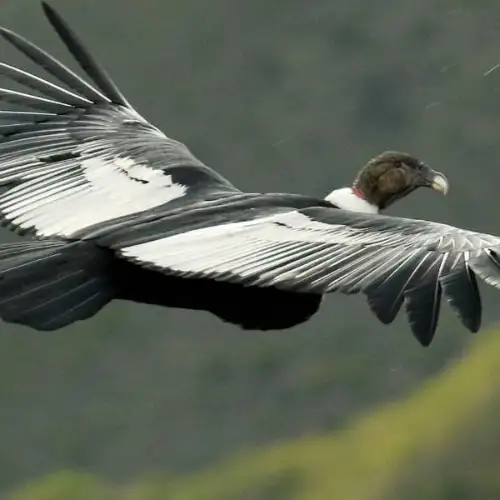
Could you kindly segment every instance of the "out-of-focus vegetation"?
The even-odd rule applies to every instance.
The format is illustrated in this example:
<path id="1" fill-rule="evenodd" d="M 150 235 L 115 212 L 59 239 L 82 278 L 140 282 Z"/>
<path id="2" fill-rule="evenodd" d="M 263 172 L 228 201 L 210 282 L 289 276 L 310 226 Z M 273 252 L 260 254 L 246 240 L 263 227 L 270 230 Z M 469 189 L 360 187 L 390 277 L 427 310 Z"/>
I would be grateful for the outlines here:
<path id="1" fill-rule="evenodd" d="M 132 485 L 117 487 L 78 473 L 62 472 L 37 481 L 13 494 L 12 500 L 57 500 L 92 499 L 161 500 L 167 499 L 198 500 L 323 500 L 327 498 L 341 498 L 345 500 L 396 500 L 402 498 L 409 500 L 487 500 L 500 497 L 500 480 L 498 474 L 500 463 L 498 412 L 500 408 L 500 398 L 496 382 L 500 376 L 500 332 L 492 331 L 477 343 L 465 358 L 457 360 L 440 377 L 425 383 L 409 397 L 399 402 L 389 403 L 356 419 L 344 429 L 321 436 L 305 438 L 230 458 L 204 471 L 181 478 L 147 478 Z"/>
<path id="2" fill-rule="evenodd" d="M 177 479 L 158 483 L 192 495 L 236 490 L 242 499 L 272 497 L 329 491 L 360 487 L 382 500 L 391 487 L 400 498 L 479 499 L 496 488 L 496 422 L 486 403 L 459 406 L 462 399 L 495 394 L 495 380 L 479 384 L 480 367 L 494 361 L 494 348 L 477 348 L 475 367 L 445 389 L 432 388 L 438 375 L 468 348 L 471 339 L 444 305 L 438 335 L 430 349 L 422 349 L 412 337 L 403 315 L 390 328 L 379 324 L 361 297 L 331 296 L 324 301 L 321 312 L 306 324 L 285 332 L 252 333 L 239 331 L 206 314 L 176 311 L 131 304 L 113 304 L 89 321 L 49 335 L 3 324 L 0 339 L 0 491 L 12 490 L 33 479 L 55 473 L 35 488 L 38 498 L 52 499 L 51 488 L 61 488 L 65 497 L 82 498 L 95 488 L 123 493 L 121 484 L 139 484 L 143 476 L 168 474 Z M 333 188 L 349 183 L 360 165 L 385 148 L 410 151 L 449 176 L 452 189 L 446 199 L 428 191 L 419 191 L 390 210 L 394 214 L 427 218 L 499 234 L 500 146 L 500 71 L 490 71 L 500 60 L 500 10 L 497 1 L 433 0 L 310 0 L 141 0 L 52 0 L 140 112 L 169 135 L 188 144 L 194 153 L 245 190 L 298 192 L 322 196 Z M 5 0 L 0 3 L 0 23 L 27 36 L 67 62 L 71 60 L 43 16 L 38 0 Z M 199 475 L 195 471 L 258 446 L 270 446 L 270 450 Z M 364 413 L 402 398 L 424 382 L 428 388 L 414 400 L 366 417 Z M 498 320 L 498 292 L 485 290 L 485 324 Z M 0 59 L 32 70 L 34 66 L 0 41 Z M 124 487 L 130 498 L 148 498 L 145 492 L 157 480 L 144 480 L 145 487 Z M 477 423 L 463 412 L 486 411 Z M 58 470 L 78 470 L 77 482 Z M 251 485 L 263 491 L 242 492 Z"/>

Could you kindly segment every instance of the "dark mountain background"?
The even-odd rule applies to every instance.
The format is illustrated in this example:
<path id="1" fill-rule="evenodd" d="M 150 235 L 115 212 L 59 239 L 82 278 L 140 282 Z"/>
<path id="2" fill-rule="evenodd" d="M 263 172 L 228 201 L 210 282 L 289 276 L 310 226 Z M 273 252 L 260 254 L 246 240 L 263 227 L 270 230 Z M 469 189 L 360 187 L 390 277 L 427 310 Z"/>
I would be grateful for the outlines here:
<path id="1" fill-rule="evenodd" d="M 495 1 L 435 0 L 310 0 L 167 0 L 54 0 L 50 3 L 67 19 L 136 108 L 169 136 L 185 142 L 198 157 L 245 190 L 297 192 L 320 196 L 351 182 L 359 167 L 382 150 L 399 149 L 415 154 L 450 178 L 451 189 L 447 198 L 422 190 L 390 210 L 392 214 L 432 219 L 473 229 L 500 234 L 500 68 L 500 6 Z M 471 339 L 444 304 L 437 338 L 429 349 L 419 347 L 402 316 L 388 328 L 373 318 L 363 298 L 331 295 L 311 322 L 284 332 L 260 333 L 242 332 L 204 313 L 182 312 L 116 302 L 89 321 L 49 334 L 3 324 L 0 339 L 0 490 L 7 491 L 46 474 L 70 468 L 121 484 L 149 474 L 190 474 L 219 460 L 261 445 L 275 445 L 293 439 L 339 432 L 377 406 L 399 400 L 446 371 L 451 362 L 469 352 Z M 0 6 L 0 24 L 21 33 L 77 69 L 44 18 L 38 0 L 3 0 Z M 484 326 L 499 320 L 498 292 L 485 290 Z M 0 59 L 33 70 L 33 66 L 5 43 L 0 43 Z M 468 496 L 449 496 L 455 500 L 481 498 L 468 490 Z M 341 498 L 360 500 L 373 497 L 346 494 Z M 417 485 L 418 479 L 404 476 L 404 484 Z M 29 499 L 52 498 L 35 492 Z M 13 238 L 4 230 L 4 241 Z"/>

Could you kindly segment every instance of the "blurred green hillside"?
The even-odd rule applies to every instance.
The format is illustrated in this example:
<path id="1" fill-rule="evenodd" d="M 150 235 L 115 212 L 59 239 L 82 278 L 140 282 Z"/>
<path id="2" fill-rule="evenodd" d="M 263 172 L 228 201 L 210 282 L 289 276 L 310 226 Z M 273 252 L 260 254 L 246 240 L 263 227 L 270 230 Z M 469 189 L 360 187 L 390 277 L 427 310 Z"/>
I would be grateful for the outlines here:
<path id="1" fill-rule="evenodd" d="M 396 500 L 402 498 L 409 500 L 486 500 L 500 498 L 500 450 L 498 443 L 500 428 L 497 417 L 500 406 L 498 383 L 500 376 L 500 332 L 495 329 L 474 345 L 469 355 L 457 361 L 435 380 L 425 383 L 408 398 L 381 407 L 355 420 L 344 429 L 317 437 L 299 439 L 228 459 L 202 472 L 179 479 L 150 478 L 125 487 L 113 487 L 89 476 L 68 472 L 58 473 L 32 483 L 12 494 L 11 500 L 70 500 L 92 498 L 98 500 L 166 500 L 320 500 L 338 498 L 346 500 Z"/>
<path id="2" fill-rule="evenodd" d="M 500 71 L 493 70 L 500 61 L 500 7 L 497 1 L 415 0 L 272 0 L 52 0 L 53 4 L 76 30 L 139 111 L 169 135 L 186 143 L 198 157 L 248 191 L 292 191 L 321 196 L 351 181 L 360 165 L 383 149 L 402 149 L 415 154 L 450 177 L 451 191 L 445 199 L 429 191 L 418 192 L 392 209 L 390 213 L 433 219 L 465 227 L 500 234 Z M 487 446 L 495 466 L 494 412 L 478 431 L 485 435 L 463 443 L 463 458 L 445 444 L 427 461 L 407 454 L 418 448 L 412 441 L 421 431 L 403 427 L 394 457 L 388 456 L 380 484 L 371 477 L 374 455 L 367 455 L 364 462 L 335 450 L 360 440 L 358 432 L 375 424 L 363 416 L 375 407 L 399 400 L 424 383 L 431 385 L 447 366 L 469 349 L 471 339 L 444 304 L 437 338 L 429 349 L 422 349 L 413 338 L 403 315 L 389 328 L 375 321 L 362 297 L 329 296 L 318 315 L 306 324 L 284 332 L 244 333 L 208 315 L 121 303 L 112 304 L 93 319 L 48 335 L 3 323 L 0 338 L 0 492 L 55 471 L 71 469 L 120 484 L 151 474 L 191 475 L 223 458 L 261 446 L 276 446 L 248 466 L 263 487 L 303 492 L 303 481 L 315 481 L 310 493 L 337 486 L 324 483 L 342 465 L 367 473 L 370 492 L 383 494 L 389 486 L 419 492 L 434 469 L 465 472 L 442 480 L 456 500 L 464 482 L 495 485 L 492 472 L 488 478 L 466 461 Z M 38 0 L 5 0 L 0 3 L 0 23 L 23 34 L 67 62 L 72 61 L 44 18 Z M 498 291 L 485 290 L 484 326 L 499 320 Z M 33 66 L 0 40 L 0 60 L 31 70 Z M 332 465 L 329 469 L 322 442 L 307 437 L 332 433 Z M 249 481 L 235 464 L 234 488 L 239 492 Z M 317 449 L 319 479 L 313 479 L 313 458 L 299 450 Z M 429 389 L 436 411 L 440 411 L 442 391 Z M 299 438 L 306 441 L 281 448 L 278 443 Z M 220 488 L 230 488 L 222 469 Z M 354 484 L 347 475 L 338 488 Z M 493 384 L 485 384 L 483 391 L 494 391 Z M 424 437 L 418 446 L 432 446 Z M 371 451 L 376 452 L 380 443 L 373 441 Z"/>

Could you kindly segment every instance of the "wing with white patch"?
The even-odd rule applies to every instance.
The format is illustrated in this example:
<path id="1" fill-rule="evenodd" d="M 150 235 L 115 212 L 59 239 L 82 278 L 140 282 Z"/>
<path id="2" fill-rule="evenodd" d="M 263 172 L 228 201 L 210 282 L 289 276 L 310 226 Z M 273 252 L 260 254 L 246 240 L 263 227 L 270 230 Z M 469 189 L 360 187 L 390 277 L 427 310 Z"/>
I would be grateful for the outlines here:
<path id="1" fill-rule="evenodd" d="M 134 110 L 66 24 L 52 8 L 43 4 L 49 20 L 80 66 L 95 83 L 95 88 L 47 53 L 22 37 L 1 27 L 0 34 L 13 45 L 59 81 L 55 84 L 15 67 L 0 62 L 0 73 L 27 88 L 30 92 L 0 89 L 0 101 L 16 105 L 17 109 L 0 111 L 0 119 L 7 122 L 0 127 L 0 185 L 9 187 L 0 197 L 0 216 L 12 226 L 44 236 L 70 236 L 82 228 L 137 212 L 141 212 L 169 203 L 187 203 L 191 200 L 209 198 L 220 192 L 239 192 L 229 182 L 198 160 L 184 144 L 167 137 Z"/>
<path id="2" fill-rule="evenodd" d="M 274 213 L 251 220 L 209 226 L 122 247 L 118 252 L 127 259 L 168 274 L 191 278 L 207 278 L 261 287 L 273 286 L 281 289 L 322 294 L 337 291 L 345 293 L 365 292 L 373 311 L 382 322 L 392 322 L 404 301 L 413 331 L 422 344 L 428 345 L 432 339 L 437 325 L 442 292 L 467 328 L 473 332 L 479 329 L 481 318 L 481 304 L 475 274 L 494 286 L 500 288 L 500 238 L 430 222 L 316 207 Z"/>

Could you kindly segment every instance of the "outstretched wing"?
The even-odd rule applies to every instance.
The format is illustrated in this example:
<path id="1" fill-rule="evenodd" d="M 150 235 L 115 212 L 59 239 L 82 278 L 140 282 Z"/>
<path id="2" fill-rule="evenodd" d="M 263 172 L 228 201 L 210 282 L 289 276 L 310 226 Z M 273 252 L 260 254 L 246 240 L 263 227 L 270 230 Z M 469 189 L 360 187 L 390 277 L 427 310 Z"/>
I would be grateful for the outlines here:
<path id="1" fill-rule="evenodd" d="M 0 217 L 16 228 L 43 236 L 70 236 L 76 231 L 88 226 L 174 202 L 178 204 L 213 197 L 222 192 L 239 192 L 228 181 L 198 160 L 184 144 L 167 137 L 135 111 L 62 19 L 51 7 L 43 3 L 45 14 L 80 66 L 93 81 L 95 86 L 89 84 L 54 58 L 24 38 L 4 28 L 0 28 L 0 35 L 60 82 L 55 84 L 8 64 L 0 63 L 0 73 L 30 89 L 30 93 L 0 88 L 0 101 L 13 104 L 23 109 L 0 110 L 0 119 L 7 122 L 0 127 L 0 184 L 9 188 L 0 197 Z"/>
<path id="2" fill-rule="evenodd" d="M 212 225 L 199 225 L 191 231 L 188 226 L 181 232 L 161 231 L 145 240 L 114 245 L 124 258 L 168 274 L 191 278 L 206 278 L 261 287 L 273 287 L 300 292 L 324 293 L 335 292 L 352 293 L 365 292 L 372 309 L 381 321 L 388 323 L 393 320 L 404 301 L 412 330 L 422 344 L 427 345 L 431 342 L 437 325 L 442 292 L 469 331 L 478 331 L 481 320 L 481 303 L 475 275 L 500 289 L 500 238 L 431 222 L 352 212 L 320 207 L 297 209 L 270 209 L 268 214 L 251 219 Z"/>

